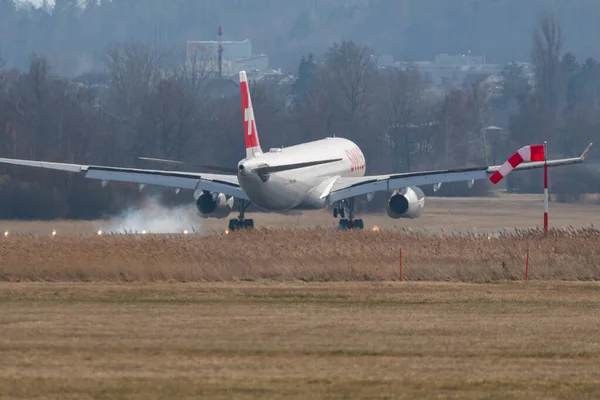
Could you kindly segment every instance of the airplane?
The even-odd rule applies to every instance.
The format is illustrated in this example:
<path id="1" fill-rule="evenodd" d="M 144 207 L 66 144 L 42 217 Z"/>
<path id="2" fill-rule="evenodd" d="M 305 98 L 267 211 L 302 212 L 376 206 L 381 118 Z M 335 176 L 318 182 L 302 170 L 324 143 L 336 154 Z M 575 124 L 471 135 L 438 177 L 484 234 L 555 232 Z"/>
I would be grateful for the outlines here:
<path id="1" fill-rule="evenodd" d="M 229 231 L 254 227 L 254 219 L 246 219 L 246 209 L 251 204 L 268 211 L 305 210 L 323 209 L 333 205 L 333 218 L 339 218 L 338 228 L 343 229 L 364 229 L 363 219 L 355 218 L 355 199 L 366 194 L 368 201 L 372 200 L 374 193 L 381 191 L 392 192 L 385 208 L 390 218 L 418 218 L 423 211 L 425 196 L 419 186 L 432 184 L 436 192 L 442 183 L 464 181 L 471 187 L 475 180 L 488 179 L 497 171 L 503 172 L 502 165 L 376 175 L 365 175 L 366 161 L 361 149 L 350 140 L 340 137 L 329 137 L 284 148 L 276 148 L 264 153 L 261 147 L 246 72 L 240 70 L 239 75 L 245 137 L 246 157 L 238 161 L 237 168 L 213 166 L 205 166 L 222 174 L 157 170 L 74 164 L 5 158 L 0 158 L 0 163 L 65 171 L 85 174 L 85 178 L 102 180 L 103 185 L 110 181 L 132 182 L 140 184 L 140 189 L 147 184 L 175 188 L 177 193 L 182 189 L 192 189 L 199 215 L 204 218 L 227 218 L 236 204 L 239 213 L 237 218 L 229 220 Z M 580 157 L 542 161 L 527 162 L 516 166 L 513 170 L 526 170 L 540 168 L 546 163 L 550 167 L 582 163 L 591 144 Z M 141 157 L 147 160 L 170 164 L 188 164 L 180 161 Z"/>

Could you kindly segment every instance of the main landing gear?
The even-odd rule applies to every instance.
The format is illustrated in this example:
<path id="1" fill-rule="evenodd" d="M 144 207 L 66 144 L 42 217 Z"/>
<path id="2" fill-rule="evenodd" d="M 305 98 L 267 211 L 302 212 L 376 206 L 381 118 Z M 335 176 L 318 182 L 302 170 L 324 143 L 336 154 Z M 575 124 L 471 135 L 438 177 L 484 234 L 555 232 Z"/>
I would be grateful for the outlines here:
<path id="1" fill-rule="evenodd" d="M 333 210 L 333 214 L 334 218 L 341 217 L 338 227 L 340 230 L 349 229 L 364 229 L 364 224 L 362 219 L 354 219 L 354 203 L 355 199 L 354 197 L 344 200 L 338 201 L 338 205 Z M 345 218 L 346 208 L 348 212 L 348 219 Z"/>
<path id="2" fill-rule="evenodd" d="M 245 215 L 246 208 L 252 203 L 246 200 L 240 200 L 239 209 L 239 215 L 237 219 L 233 219 L 229 220 L 229 231 L 233 231 L 241 229 L 254 229 L 254 223 L 253 219 L 244 219 Z"/>

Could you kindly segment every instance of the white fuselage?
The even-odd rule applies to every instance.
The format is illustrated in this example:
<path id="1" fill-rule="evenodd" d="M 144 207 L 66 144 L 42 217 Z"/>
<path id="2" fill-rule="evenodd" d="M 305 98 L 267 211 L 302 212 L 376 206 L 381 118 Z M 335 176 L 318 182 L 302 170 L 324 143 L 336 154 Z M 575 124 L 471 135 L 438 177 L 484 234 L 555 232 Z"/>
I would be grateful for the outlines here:
<path id="1" fill-rule="evenodd" d="M 260 154 L 254 157 L 241 160 L 238 164 L 238 179 L 240 185 L 249 198 L 255 205 L 268 210 L 278 211 L 292 209 L 319 209 L 327 206 L 326 199 L 323 195 L 333 184 L 338 177 L 353 177 L 364 176 L 366 167 L 364 156 L 356 144 L 349 140 L 341 138 L 328 138 L 275 150 Z M 326 160 L 342 159 L 339 161 L 279 172 L 270 173 L 267 179 L 261 177 L 252 169 L 263 165 L 275 166 L 306 162 Z M 239 170 L 242 165 L 244 170 Z"/>

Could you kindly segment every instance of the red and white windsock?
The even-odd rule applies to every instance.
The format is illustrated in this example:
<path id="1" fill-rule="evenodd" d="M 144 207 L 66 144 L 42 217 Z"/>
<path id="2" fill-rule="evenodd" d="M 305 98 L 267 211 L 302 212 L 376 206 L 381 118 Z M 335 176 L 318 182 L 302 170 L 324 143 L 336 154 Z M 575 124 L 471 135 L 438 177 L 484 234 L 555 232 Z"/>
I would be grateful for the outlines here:
<path id="1" fill-rule="evenodd" d="M 492 183 L 496 184 L 510 173 L 515 168 L 524 161 L 532 162 L 537 161 L 545 161 L 545 148 L 544 144 L 538 144 L 534 145 L 530 145 L 522 147 L 515 153 L 496 171 L 489 178 Z"/>

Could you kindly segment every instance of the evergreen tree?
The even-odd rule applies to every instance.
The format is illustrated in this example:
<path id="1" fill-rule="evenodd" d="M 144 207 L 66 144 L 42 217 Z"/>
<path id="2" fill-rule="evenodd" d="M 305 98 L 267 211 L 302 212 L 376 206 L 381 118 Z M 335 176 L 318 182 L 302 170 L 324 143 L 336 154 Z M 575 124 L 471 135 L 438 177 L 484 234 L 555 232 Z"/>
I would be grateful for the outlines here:
<path id="1" fill-rule="evenodd" d="M 302 56 L 298 69 L 298 75 L 296 80 L 293 85 L 292 91 L 295 95 L 306 93 L 310 88 L 310 86 L 314 77 L 317 66 L 316 62 L 312 53 L 308 53 L 308 58 Z"/>

